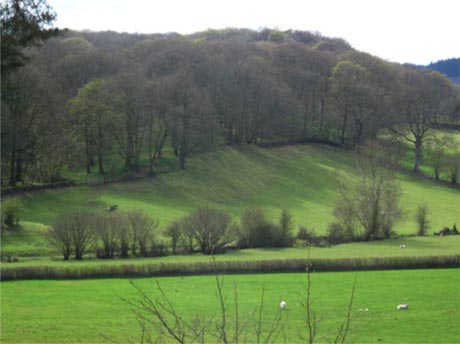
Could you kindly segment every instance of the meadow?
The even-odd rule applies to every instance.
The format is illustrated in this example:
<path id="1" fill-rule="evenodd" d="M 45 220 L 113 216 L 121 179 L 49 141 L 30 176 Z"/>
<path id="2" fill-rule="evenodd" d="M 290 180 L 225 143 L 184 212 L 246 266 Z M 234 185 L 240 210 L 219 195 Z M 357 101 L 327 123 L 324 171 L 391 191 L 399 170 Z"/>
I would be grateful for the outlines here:
<path id="1" fill-rule="evenodd" d="M 90 186 L 82 186 L 24 194 L 21 198 L 25 207 L 22 217 L 24 221 L 47 225 L 51 225 L 59 213 L 80 210 L 105 210 L 108 205 L 118 204 L 120 210 L 141 210 L 156 219 L 164 226 L 199 207 L 208 206 L 225 210 L 237 221 L 244 208 L 256 205 L 262 207 L 273 221 L 277 220 L 281 209 L 288 209 L 294 217 L 295 227 L 302 225 L 315 230 L 319 234 L 325 234 L 328 226 L 333 220 L 332 213 L 337 196 L 337 179 L 352 174 L 358 157 L 355 153 L 323 145 L 298 145 L 266 149 L 254 147 L 233 148 L 229 147 L 206 153 L 199 154 L 190 159 L 187 170 L 177 170 L 150 178 L 145 178 L 129 182 Z M 406 218 L 396 225 L 395 231 L 400 234 L 412 234 L 416 232 L 415 212 L 418 205 L 427 204 L 433 230 L 438 230 L 446 226 L 452 227 L 454 223 L 460 223 L 460 191 L 416 176 L 401 173 L 397 176 L 403 190 L 401 204 Z"/>
<path id="2" fill-rule="evenodd" d="M 138 295 L 127 279 L 43 281 L 19 281 L 2 283 L 1 343 L 18 343 L 33 342 L 37 343 L 72 342 L 123 342 L 139 340 L 140 331 L 131 306 L 126 301 L 135 301 Z M 458 322 L 460 315 L 460 298 L 458 292 L 460 281 L 460 269 L 439 269 L 435 270 L 414 270 L 358 272 L 354 304 L 352 310 L 352 326 L 355 330 L 349 339 L 354 342 L 365 343 L 387 342 L 392 343 L 455 343 L 460 341 Z M 298 333 L 305 334 L 304 311 L 300 304 L 305 296 L 306 276 L 301 273 L 278 274 L 224 275 L 224 295 L 228 298 L 229 308 L 232 313 L 233 285 L 237 286 L 239 310 L 242 317 L 250 317 L 258 308 L 262 287 L 264 287 L 264 324 L 270 324 L 281 300 L 285 300 L 288 306 L 285 313 L 288 317 L 285 332 L 289 342 L 299 342 Z M 316 312 L 325 318 L 319 325 L 318 337 L 333 332 L 344 317 L 356 272 L 313 273 L 312 295 Z M 214 276 L 163 277 L 157 279 L 182 316 L 189 317 L 199 314 L 218 319 L 219 310 L 216 295 Z M 159 294 L 153 278 L 132 280 L 154 299 Z M 396 311 L 396 305 L 407 302 L 410 306 L 409 311 Z"/>

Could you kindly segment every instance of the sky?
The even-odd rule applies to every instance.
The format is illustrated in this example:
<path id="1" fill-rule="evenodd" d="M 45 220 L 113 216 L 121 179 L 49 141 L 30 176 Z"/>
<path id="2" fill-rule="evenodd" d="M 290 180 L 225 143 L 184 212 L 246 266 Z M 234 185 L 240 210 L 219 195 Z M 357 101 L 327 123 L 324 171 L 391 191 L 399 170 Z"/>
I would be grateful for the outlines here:
<path id="1" fill-rule="evenodd" d="M 74 30 L 111 31 L 135 33 L 161 33 L 174 32 L 186 34 L 205 30 L 209 28 L 217 29 L 229 27 L 255 29 L 267 28 L 302 30 L 320 33 L 324 36 L 342 38 L 349 42 L 355 49 L 367 52 L 392 62 L 409 63 L 424 65 L 443 59 L 460 56 L 460 0 L 295 0 L 116 0 L 47 0 L 57 14 L 55 26 Z"/>

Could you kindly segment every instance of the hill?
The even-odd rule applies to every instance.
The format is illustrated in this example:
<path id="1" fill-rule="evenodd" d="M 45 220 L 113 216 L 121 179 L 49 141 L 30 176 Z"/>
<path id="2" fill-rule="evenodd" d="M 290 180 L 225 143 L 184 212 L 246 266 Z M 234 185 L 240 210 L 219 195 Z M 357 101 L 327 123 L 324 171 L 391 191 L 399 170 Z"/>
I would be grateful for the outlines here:
<path id="1" fill-rule="evenodd" d="M 163 226 L 198 207 L 209 206 L 223 209 L 236 219 L 245 207 L 256 205 L 262 207 L 273 220 L 277 219 L 282 208 L 290 210 L 294 217 L 296 225 L 303 225 L 314 229 L 319 233 L 325 233 L 328 225 L 333 220 L 332 212 L 337 194 L 336 177 L 342 173 L 350 174 L 353 170 L 357 156 L 353 152 L 322 145 L 296 145 L 265 149 L 254 146 L 244 146 L 236 148 L 227 147 L 210 152 L 196 155 L 190 159 L 188 170 L 178 170 L 151 178 L 145 178 L 129 182 L 92 186 L 83 186 L 25 194 L 22 198 L 26 209 L 22 217 L 24 221 L 46 224 L 52 224 L 59 213 L 76 210 L 85 210 L 104 209 L 109 205 L 117 204 L 121 210 L 142 210 L 154 218 L 158 219 Z M 428 206 L 433 229 L 437 229 L 460 222 L 460 215 L 458 211 L 460 204 L 459 190 L 439 185 L 424 178 L 403 174 L 397 174 L 403 189 L 402 203 L 406 219 L 396 226 L 397 233 L 412 234 L 416 231 L 414 216 L 417 205 L 424 203 Z"/>
<path id="2" fill-rule="evenodd" d="M 430 63 L 427 67 L 427 68 L 435 70 L 439 72 L 448 76 L 451 81 L 457 84 L 460 83 L 460 58 L 449 58 L 451 59 L 441 60 L 436 62 Z"/>

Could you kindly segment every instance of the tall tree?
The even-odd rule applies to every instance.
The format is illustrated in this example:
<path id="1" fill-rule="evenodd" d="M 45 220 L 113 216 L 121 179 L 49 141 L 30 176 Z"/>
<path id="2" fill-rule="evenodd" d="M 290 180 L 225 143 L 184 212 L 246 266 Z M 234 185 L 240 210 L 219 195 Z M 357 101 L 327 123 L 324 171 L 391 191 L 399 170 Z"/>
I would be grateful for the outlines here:
<path id="1" fill-rule="evenodd" d="M 118 74 L 115 87 L 119 93 L 121 104 L 120 130 L 116 134 L 117 141 L 120 147 L 120 153 L 124 160 L 125 169 L 138 169 L 140 154 L 145 135 L 146 121 L 146 115 L 148 98 L 143 96 L 146 85 L 145 77 L 143 77 L 143 70 L 132 66 L 134 68 L 122 72 Z"/>
<path id="2" fill-rule="evenodd" d="M 56 17 L 56 15 L 48 4 L 46 0 L 4 0 L 0 5 L 1 31 L 1 72 L 2 82 L 6 75 L 23 66 L 28 60 L 28 56 L 24 53 L 24 49 L 57 34 L 60 30 L 51 28 L 51 26 Z"/>
<path id="3" fill-rule="evenodd" d="M 414 145 L 415 157 L 413 171 L 419 173 L 422 156 L 423 145 L 428 134 L 433 124 L 437 122 L 439 114 L 449 112 L 448 106 L 453 103 L 448 100 L 455 98 L 455 90 L 451 82 L 444 76 L 436 72 L 411 68 L 407 68 L 402 71 L 399 97 L 396 98 L 400 115 L 398 120 L 394 121 L 392 132 L 410 143 Z"/>
<path id="4" fill-rule="evenodd" d="M 104 163 L 107 152 L 110 148 L 110 141 L 111 135 L 114 129 L 114 124 L 118 122 L 117 101 L 119 105 L 119 98 L 117 94 L 113 92 L 111 83 L 106 79 L 97 79 L 87 84 L 79 90 L 78 95 L 69 102 L 69 110 L 72 115 L 74 122 L 84 141 L 86 161 L 86 171 L 90 172 L 90 162 L 92 150 L 96 153 L 98 160 L 99 175 L 103 176 L 105 173 Z"/>
<path id="5" fill-rule="evenodd" d="M 370 98 L 370 72 L 364 67 L 349 61 L 341 61 L 333 69 L 331 77 L 331 83 L 332 93 L 337 104 L 341 119 L 340 128 L 340 143 L 344 144 L 347 137 L 347 130 L 351 120 L 355 133 L 355 144 L 359 144 L 363 131 L 365 122 L 369 119 L 368 98 Z"/>
<path id="6" fill-rule="evenodd" d="M 24 182 L 24 165 L 30 161 L 33 160 L 37 142 L 41 136 L 45 135 L 45 128 L 43 125 L 43 115 L 45 111 L 45 102 L 46 96 L 44 88 L 40 87 L 38 72 L 33 67 L 29 67 L 20 70 L 16 73 L 11 75 L 8 85 L 9 91 L 6 95 L 2 95 L 2 114 L 1 118 L 2 124 L 2 154 L 5 159 L 2 159 L 2 165 L 9 163 L 9 185 L 14 186 L 19 182 Z"/>

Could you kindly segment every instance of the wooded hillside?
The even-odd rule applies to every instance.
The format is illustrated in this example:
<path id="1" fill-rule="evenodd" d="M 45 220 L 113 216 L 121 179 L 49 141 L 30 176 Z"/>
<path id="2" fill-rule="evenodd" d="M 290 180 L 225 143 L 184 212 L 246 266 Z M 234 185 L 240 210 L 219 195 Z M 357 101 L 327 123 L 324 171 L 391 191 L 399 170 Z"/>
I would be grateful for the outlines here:
<path id="1" fill-rule="evenodd" d="M 258 144 L 265 145 L 305 142 L 311 140 L 356 147 L 385 129 L 408 140 L 417 152 L 413 170 L 417 170 L 426 133 L 435 123 L 458 123 L 460 119 L 460 90 L 444 76 L 436 72 L 405 65 L 393 64 L 354 49 L 344 40 L 324 37 L 316 33 L 293 31 L 226 29 L 201 32 L 187 36 L 175 34 L 147 35 L 106 32 L 67 32 L 25 52 L 31 59 L 25 66 L 2 77 L 2 185 L 52 184 L 72 177 L 75 171 L 97 172 L 102 178 L 111 174 L 140 170 L 154 174 L 161 159 L 168 153 L 181 168 L 186 168 L 188 155 L 220 145 Z"/>

